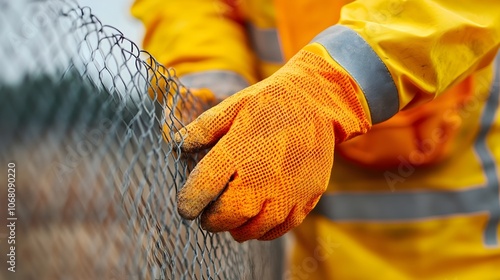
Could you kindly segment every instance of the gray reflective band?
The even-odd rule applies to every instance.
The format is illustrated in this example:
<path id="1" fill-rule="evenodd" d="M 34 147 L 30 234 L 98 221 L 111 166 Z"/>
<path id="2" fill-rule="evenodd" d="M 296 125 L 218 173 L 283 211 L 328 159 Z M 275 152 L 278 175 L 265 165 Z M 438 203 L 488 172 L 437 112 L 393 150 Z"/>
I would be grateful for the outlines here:
<path id="1" fill-rule="evenodd" d="M 353 193 L 325 194 L 317 204 L 315 212 L 337 221 L 396 221 L 426 219 L 452 215 L 483 212 L 489 213 L 489 219 L 484 234 L 484 241 L 487 246 L 499 246 L 497 229 L 500 221 L 500 201 L 499 194 L 500 183 L 495 160 L 487 146 L 486 137 L 490 131 L 500 104 L 500 55 L 497 54 L 495 78 L 481 118 L 481 126 L 474 147 L 482 165 L 487 180 L 486 185 L 476 187 L 461 191 L 398 192 L 384 193 Z"/>
<path id="2" fill-rule="evenodd" d="M 264 28 L 266 29 L 256 27 L 250 23 L 246 26 L 248 26 L 248 30 L 250 37 L 251 42 L 254 49 L 257 55 L 260 59 L 264 61 L 269 62 L 280 64 L 284 63 L 284 57 L 282 52 L 281 47 L 280 41 L 277 29 L 273 28 Z"/>
<path id="3" fill-rule="evenodd" d="M 331 219 L 339 221 L 345 220 L 356 221 L 391 221 L 421 219 L 465 213 L 472 213 L 484 211 L 488 211 L 488 206 L 495 205 L 495 201 L 497 197 L 493 198 L 489 192 L 485 192 L 483 188 L 465 190 L 464 191 L 450 192 L 408 192 L 386 193 L 347 193 L 331 195 L 324 195 L 314 210 L 319 213 L 325 215 Z"/>
<path id="4" fill-rule="evenodd" d="M 182 84 L 189 88 L 208 88 L 213 92 L 215 96 L 222 99 L 231 95 L 249 86 L 249 84 L 242 76 L 235 72 L 227 70 L 210 70 L 208 71 L 203 71 L 191 73 L 180 77 L 180 80 Z"/>
<path id="5" fill-rule="evenodd" d="M 499 107 L 500 83 L 500 53 L 496 55 L 495 64 L 495 77 L 490 91 L 490 95 L 486 103 L 484 111 L 481 117 L 479 134 L 474 145 L 474 149 L 479 156 L 482 166 L 486 176 L 487 182 L 486 188 L 488 193 L 493 197 L 489 199 L 495 203 L 489 208 L 490 212 L 490 217 L 485 230 L 485 243 L 491 246 L 500 244 L 497 237 L 497 231 L 500 220 L 500 200 L 499 193 L 500 183 L 495 160 L 487 146 L 486 138 L 495 120 L 495 116 Z"/>
<path id="6" fill-rule="evenodd" d="M 343 67 L 356 81 L 362 90 L 369 105 L 372 122 L 374 124 L 382 122 L 390 118 L 399 111 L 399 98 L 397 89 L 391 75 L 385 65 L 367 42 L 354 31 L 342 25 L 335 25 L 321 32 L 313 41 L 321 44 L 327 49 L 333 59 Z"/>

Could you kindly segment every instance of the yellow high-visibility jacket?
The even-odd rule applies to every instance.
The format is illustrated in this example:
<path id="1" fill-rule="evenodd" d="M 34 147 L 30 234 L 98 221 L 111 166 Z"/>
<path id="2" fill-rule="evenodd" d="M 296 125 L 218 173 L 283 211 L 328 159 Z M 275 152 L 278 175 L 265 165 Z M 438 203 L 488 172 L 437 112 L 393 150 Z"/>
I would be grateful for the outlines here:
<path id="1" fill-rule="evenodd" d="M 268 76 L 301 48 L 313 40 L 320 40 L 335 60 L 351 74 L 363 91 L 374 127 L 366 134 L 338 145 L 329 188 L 314 210 L 296 230 L 291 262 L 284 276 L 292 279 L 500 279 L 500 55 L 496 59 L 500 43 L 500 1 L 435 0 L 395 0 L 337 1 L 313 0 L 217 0 L 137 0 L 131 12 L 146 25 L 145 49 L 166 65 L 174 67 L 180 76 L 201 73 L 233 73 L 248 85 Z"/>

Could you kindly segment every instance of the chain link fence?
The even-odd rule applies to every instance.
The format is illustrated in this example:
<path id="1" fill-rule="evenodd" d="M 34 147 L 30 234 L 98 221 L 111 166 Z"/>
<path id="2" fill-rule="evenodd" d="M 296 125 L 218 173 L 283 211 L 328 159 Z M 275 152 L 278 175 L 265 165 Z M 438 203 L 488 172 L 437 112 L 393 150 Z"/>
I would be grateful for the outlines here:
<path id="1" fill-rule="evenodd" d="M 103 25 L 88 7 L 81 7 L 75 2 L 62 0 L 16 1 L 0 0 L 0 167 L 0 207 L 0 218 L 6 225 L 0 231 L 1 279 L 279 279 L 282 271 L 282 246 L 280 241 L 236 243 L 228 233 L 213 234 L 203 231 L 197 221 L 182 220 L 176 212 L 176 194 L 200 155 L 183 155 L 177 145 L 168 142 L 176 131 L 209 106 L 198 100 L 179 82 L 173 69 L 166 68 L 111 26 Z M 8 175 L 8 167 L 14 166 L 14 176 Z M 10 177 L 15 177 L 13 184 L 5 187 Z"/>

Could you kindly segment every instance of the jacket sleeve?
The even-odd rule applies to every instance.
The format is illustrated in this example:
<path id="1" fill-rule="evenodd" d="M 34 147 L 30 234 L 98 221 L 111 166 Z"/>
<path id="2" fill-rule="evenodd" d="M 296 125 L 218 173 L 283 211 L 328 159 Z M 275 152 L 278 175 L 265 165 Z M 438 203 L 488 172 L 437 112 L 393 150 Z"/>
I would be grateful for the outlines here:
<path id="1" fill-rule="evenodd" d="M 361 88 L 367 101 L 373 123 L 381 122 L 391 117 L 399 111 L 433 99 L 444 91 L 473 73 L 491 64 L 498 50 L 500 42 L 500 1 L 438 0 L 434 1 L 422 0 L 359 0 L 343 7 L 339 23 L 325 30 L 313 40 L 323 45 L 337 62 L 348 71 Z"/>
<path id="2" fill-rule="evenodd" d="M 143 44 L 143 48 L 148 51 L 161 63 L 169 67 L 174 67 L 178 76 L 208 71 L 235 72 L 248 83 L 255 83 L 254 64 L 254 59 L 248 43 L 245 31 L 235 3 L 237 1 L 208 0 L 136 0 L 132 8 L 132 14 L 144 23 L 146 32 Z"/>

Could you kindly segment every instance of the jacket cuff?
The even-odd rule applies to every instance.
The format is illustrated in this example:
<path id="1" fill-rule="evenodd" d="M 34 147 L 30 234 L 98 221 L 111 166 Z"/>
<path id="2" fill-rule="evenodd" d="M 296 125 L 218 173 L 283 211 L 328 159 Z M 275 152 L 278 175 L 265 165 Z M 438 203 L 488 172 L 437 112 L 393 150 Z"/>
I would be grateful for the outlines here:
<path id="1" fill-rule="evenodd" d="M 340 25 L 335 25 L 322 32 L 311 41 L 321 44 L 335 61 L 348 72 L 362 90 L 368 104 L 373 124 L 382 122 L 390 118 L 399 111 L 399 97 L 397 89 L 393 79 L 387 67 L 367 42 L 353 30 L 347 27 Z"/>

